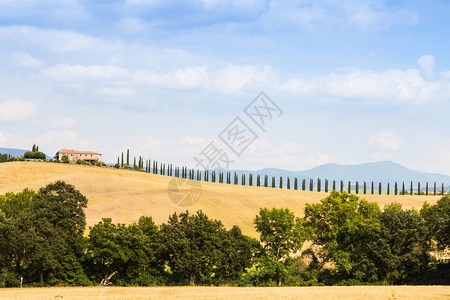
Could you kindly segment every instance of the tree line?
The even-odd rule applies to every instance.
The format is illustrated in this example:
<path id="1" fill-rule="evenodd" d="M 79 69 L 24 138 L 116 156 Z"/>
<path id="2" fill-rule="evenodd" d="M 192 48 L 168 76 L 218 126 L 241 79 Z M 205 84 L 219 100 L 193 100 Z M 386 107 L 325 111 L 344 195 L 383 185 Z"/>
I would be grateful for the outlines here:
<path id="1" fill-rule="evenodd" d="M 90 228 L 85 237 L 87 199 L 73 186 L 59 180 L 42 188 L 37 192 L 26 189 L 18 193 L 10 193 L 0 196 L 0 287 L 18 287 L 21 276 L 25 286 L 56 285 L 121 285 L 125 286 L 174 285 L 291 286 L 297 285 L 374 284 L 450 284 L 449 265 L 436 260 L 432 254 L 448 248 L 450 233 L 450 195 L 445 195 L 434 205 L 424 204 L 420 211 L 404 209 L 397 202 L 380 209 L 377 203 L 371 203 L 354 195 L 334 191 L 319 203 L 306 205 L 303 218 L 297 217 L 287 208 L 261 208 L 253 221 L 260 240 L 244 235 L 237 225 L 228 230 L 220 221 L 211 219 L 201 211 L 191 214 L 187 212 L 171 214 L 167 222 L 157 226 L 150 216 L 142 216 L 135 224 L 114 224 L 110 218 L 105 218 Z"/>
<path id="2" fill-rule="evenodd" d="M 116 168 L 126 168 L 159 175 L 171 176 L 200 181 L 222 183 L 247 186 L 252 186 L 299 190 L 306 191 L 328 192 L 335 191 L 352 193 L 357 194 L 418 195 L 443 195 L 447 192 L 444 183 L 438 184 L 436 181 L 431 184 L 427 182 L 422 186 L 420 181 L 416 184 L 412 181 L 399 184 L 398 182 L 384 184 L 380 182 L 362 182 L 356 181 L 352 183 L 351 181 L 321 179 L 305 178 L 293 178 L 280 176 L 277 178 L 273 176 L 249 173 L 247 174 L 243 173 L 239 174 L 235 171 L 203 170 L 189 168 L 185 166 L 179 167 L 172 164 L 161 163 L 155 160 L 145 160 L 142 156 L 132 158 L 134 163 L 130 164 L 130 153 L 128 148 L 125 157 L 123 152 L 117 158 Z"/>

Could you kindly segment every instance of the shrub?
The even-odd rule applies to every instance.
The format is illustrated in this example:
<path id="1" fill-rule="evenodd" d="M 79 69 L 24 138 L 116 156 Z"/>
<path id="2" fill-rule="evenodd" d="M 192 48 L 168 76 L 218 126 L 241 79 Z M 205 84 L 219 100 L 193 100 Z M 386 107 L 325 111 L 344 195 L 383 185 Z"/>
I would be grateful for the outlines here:
<path id="1" fill-rule="evenodd" d="M 62 162 L 65 163 L 69 163 L 69 159 L 67 155 L 64 155 L 61 159 Z"/>
<path id="2" fill-rule="evenodd" d="M 27 159 L 40 159 L 44 160 L 46 159 L 46 155 L 42 152 L 36 151 L 27 151 L 26 153 L 25 151 L 24 158 Z"/>

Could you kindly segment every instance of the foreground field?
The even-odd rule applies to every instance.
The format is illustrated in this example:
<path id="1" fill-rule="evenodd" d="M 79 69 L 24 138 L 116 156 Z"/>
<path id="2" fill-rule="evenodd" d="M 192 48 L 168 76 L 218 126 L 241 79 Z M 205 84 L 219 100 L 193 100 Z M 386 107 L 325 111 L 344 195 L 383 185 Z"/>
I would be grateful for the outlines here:
<path id="1" fill-rule="evenodd" d="M 57 180 L 63 180 L 76 186 L 89 200 L 88 207 L 86 211 L 88 225 L 93 225 L 105 217 L 111 217 L 113 222 L 130 223 L 137 221 L 140 216 L 145 215 L 152 216 L 157 224 L 167 221 L 169 215 L 175 212 L 181 212 L 187 209 L 172 204 L 168 196 L 168 186 L 170 177 L 127 170 L 119 170 L 111 168 L 90 166 L 35 162 L 12 162 L 0 164 L 0 195 L 9 192 L 18 192 L 28 187 L 35 190 Z M 253 187 L 202 182 L 202 194 L 200 200 L 189 208 L 190 213 L 202 209 L 208 217 L 221 220 L 227 228 L 237 224 L 245 234 L 257 237 L 252 221 L 260 207 L 289 207 L 296 215 L 301 216 L 306 203 L 317 203 L 328 194 L 324 193 L 257 187 Z M 404 208 L 420 208 L 425 201 L 434 204 L 441 197 L 435 196 L 363 195 L 367 200 L 378 202 L 381 206 L 394 202 L 401 202 Z"/>
<path id="2" fill-rule="evenodd" d="M 285 299 L 399 299 L 450 299 L 450 287 L 446 286 L 367 286 L 361 287 L 355 286 L 345 287 L 260 287 L 250 288 L 228 287 L 152 287 L 148 288 L 128 287 L 101 287 L 79 288 L 37 288 L 15 289 L 0 289 L 0 299 L 7 299 L 120 299 Z"/>

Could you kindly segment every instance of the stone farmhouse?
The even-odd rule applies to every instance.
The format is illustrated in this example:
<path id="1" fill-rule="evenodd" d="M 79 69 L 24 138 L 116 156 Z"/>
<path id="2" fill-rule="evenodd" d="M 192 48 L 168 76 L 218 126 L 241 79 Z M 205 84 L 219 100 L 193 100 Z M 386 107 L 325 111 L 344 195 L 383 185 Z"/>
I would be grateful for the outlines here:
<path id="1" fill-rule="evenodd" d="M 59 160 L 61 160 L 64 155 L 68 155 L 66 156 L 68 157 L 70 162 L 75 162 L 79 159 L 83 160 L 87 162 L 101 162 L 102 160 L 102 154 L 96 152 L 88 151 L 76 151 L 72 149 L 63 149 L 58 152 L 58 157 L 54 157 Z"/>

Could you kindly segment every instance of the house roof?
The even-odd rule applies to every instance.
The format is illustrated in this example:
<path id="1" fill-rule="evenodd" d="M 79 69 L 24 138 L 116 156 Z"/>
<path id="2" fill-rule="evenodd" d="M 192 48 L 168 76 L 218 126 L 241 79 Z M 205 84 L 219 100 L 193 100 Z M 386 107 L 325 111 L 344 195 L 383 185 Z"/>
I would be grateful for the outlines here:
<path id="1" fill-rule="evenodd" d="M 72 149 L 62 149 L 58 152 L 61 154 L 84 154 L 101 155 L 100 153 L 89 151 L 80 151 L 76 150 L 76 151 Z"/>

